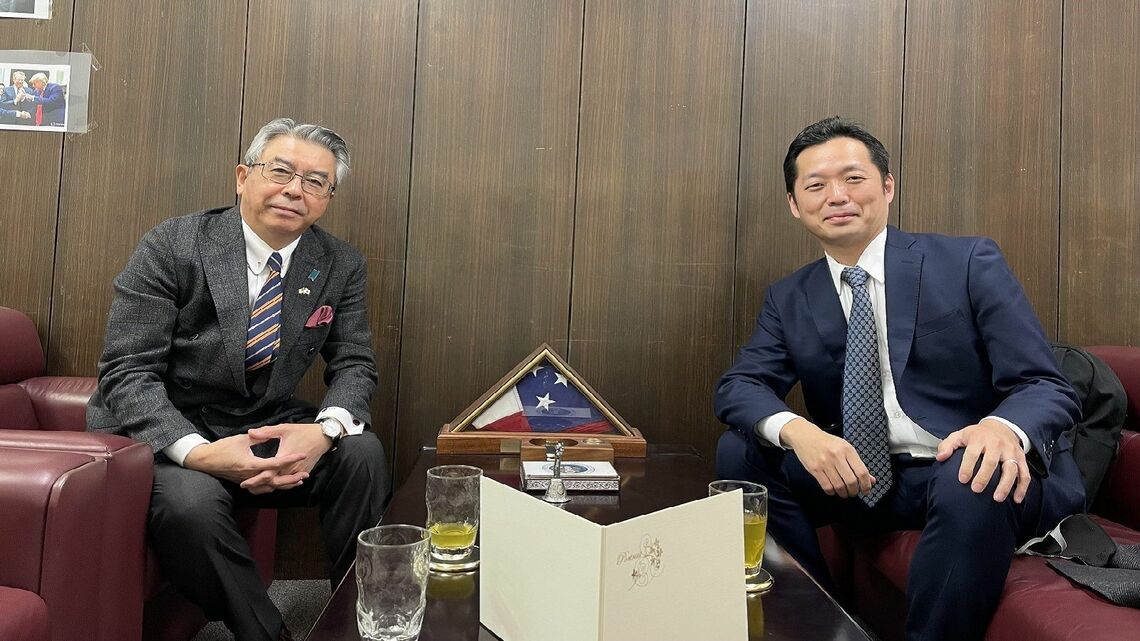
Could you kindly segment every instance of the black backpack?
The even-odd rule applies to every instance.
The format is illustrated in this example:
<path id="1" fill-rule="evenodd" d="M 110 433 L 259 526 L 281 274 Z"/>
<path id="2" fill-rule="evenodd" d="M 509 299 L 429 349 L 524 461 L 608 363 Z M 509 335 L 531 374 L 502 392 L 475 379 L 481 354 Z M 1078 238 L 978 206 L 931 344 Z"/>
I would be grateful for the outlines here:
<path id="1" fill-rule="evenodd" d="M 1122 384 L 1111 368 L 1100 359 L 1081 348 L 1054 342 L 1050 345 L 1062 372 L 1072 385 L 1081 404 L 1083 418 L 1065 433 L 1073 444 L 1073 455 L 1083 477 L 1088 504 L 1091 506 L 1104 477 L 1116 454 L 1127 410 L 1127 396 Z"/>

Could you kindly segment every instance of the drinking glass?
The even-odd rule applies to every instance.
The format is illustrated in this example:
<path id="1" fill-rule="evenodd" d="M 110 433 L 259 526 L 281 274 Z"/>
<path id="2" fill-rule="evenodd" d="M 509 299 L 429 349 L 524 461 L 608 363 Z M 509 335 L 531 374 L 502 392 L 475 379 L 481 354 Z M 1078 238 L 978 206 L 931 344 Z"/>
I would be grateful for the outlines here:
<path id="1" fill-rule="evenodd" d="M 479 526 L 481 468 L 463 465 L 444 465 L 431 468 L 427 471 L 426 493 L 427 517 L 427 527 L 431 534 L 432 569 L 446 569 L 449 564 L 458 569 L 469 569 L 464 562 L 471 558 Z"/>
<path id="2" fill-rule="evenodd" d="M 363 531 L 358 537 L 356 563 L 357 597 L 357 623 L 360 636 L 367 641 L 405 641 L 417 638 L 421 630 L 425 609 L 429 558 L 430 534 L 425 528 L 409 525 L 383 525 Z"/>
<path id="3" fill-rule="evenodd" d="M 709 483 L 709 496 L 740 490 L 742 494 L 742 505 L 744 521 L 744 567 L 746 592 L 761 592 L 770 589 L 773 583 L 771 575 L 761 567 L 765 543 L 768 512 L 768 493 L 766 488 L 762 485 L 746 481 L 730 480 L 720 480 Z"/>

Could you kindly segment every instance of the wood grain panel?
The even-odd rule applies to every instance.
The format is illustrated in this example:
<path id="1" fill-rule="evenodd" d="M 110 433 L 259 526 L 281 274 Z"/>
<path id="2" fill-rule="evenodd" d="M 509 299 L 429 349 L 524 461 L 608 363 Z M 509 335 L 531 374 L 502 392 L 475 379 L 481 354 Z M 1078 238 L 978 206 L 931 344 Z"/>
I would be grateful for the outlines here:
<path id="1" fill-rule="evenodd" d="M 130 3 L 111 0 L 92 0 L 76 6 L 73 43 L 87 43 L 103 65 L 92 77 L 88 119 L 98 125 L 86 135 L 70 137 L 64 152 L 57 253 L 49 370 L 59 374 L 93 375 L 102 348 L 106 315 L 112 296 L 111 284 L 144 233 L 165 218 L 234 201 L 233 167 L 237 156 L 245 24 L 245 5 L 224 0 L 195 3 Z"/>
<path id="2" fill-rule="evenodd" d="M 339 0 L 334 11 L 328 4 L 275 0 L 253 0 L 250 7 L 245 92 L 242 126 L 243 150 L 261 126 L 273 118 L 287 116 L 302 122 L 319 122 L 340 133 L 350 146 L 352 169 L 319 225 L 355 246 L 367 258 L 369 278 L 367 300 L 380 383 L 372 402 L 373 426 L 391 459 L 394 449 L 394 425 L 403 288 L 415 52 L 417 1 Z M 326 563 L 315 510 L 280 512 L 276 576 L 283 578 L 326 577 Z M 310 370 L 297 393 L 319 407 L 325 392 L 323 364 Z"/>
<path id="3" fill-rule="evenodd" d="M 712 383 L 730 361 L 733 340 L 731 328 L 733 261 L 745 6 L 743 1 L 699 0 L 632 1 L 588 3 L 585 22 L 577 217 L 576 221 L 570 362 L 605 399 L 651 442 L 690 444 L 709 456 L 720 429 L 711 413 Z"/>
<path id="4" fill-rule="evenodd" d="M 963 0 L 909 0 L 904 91 L 903 170 L 899 188 L 903 229 L 917 231 L 994 237 L 1022 283 L 1048 335 L 1056 334 L 1057 282 L 1060 90 L 1061 0 L 1028 0 L 1005 2 L 978 2 Z"/>
<path id="5" fill-rule="evenodd" d="M 400 321 L 402 305 L 415 54 L 416 1 L 382 2 L 359 0 L 337 2 L 336 12 L 319 3 L 299 3 L 280 0 L 253 0 L 250 9 L 249 47 L 242 126 L 243 150 L 262 125 L 276 117 L 287 116 L 302 122 L 319 122 L 340 133 L 348 143 L 352 157 L 352 170 L 319 225 L 361 250 L 369 263 L 368 303 L 380 381 L 372 406 L 374 427 L 391 456 L 393 441 Z M 320 368 L 314 368 L 298 393 L 318 404 L 325 393 Z"/>
<path id="6" fill-rule="evenodd" d="M 904 0 L 834 0 L 806 3 L 799 0 L 753 1 L 748 6 L 737 235 L 735 293 L 735 337 L 737 348 L 751 337 L 766 287 L 823 254 L 818 243 L 789 212 L 781 166 L 791 140 L 806 126 L 830 115 L 840 115 L 860 122 L 883 142 L 891 156 L 891 171 L 898 177 L 902 100 Z M 897 225 L 897 206 L 890 219 Z"/>
<path id="7" fill-rule="evenodd" d="M 422 0 L 417 72 L 416 109 L 397 449 L 397 478 L 410 468 L 421 445 L 433 444 L 437 431 L 543 341 L 563 352 L 567 333 L 582 16 L 582 2 L 545 2 L 541 0 Z"/>
<path id="8" fill-rule="evenodd" d="M 1099 344 L 1140 345 L 1140 299 L 1137 295 L 1140 270 L 1140 227 L 1137 210 L 1140 193 L 1140 51 L 1135 34 L 1140 32 L 1140 6 L 1130 0 L 1116 0 L 1093 3 L 1065 3 L 1065 22 L 1061 175 L 1060 334 L 1063 340 L 1082 345 Z"/>
<path id="9" fill-rule="evenodd" d="M 50 352 L 49 331 L 60 177 L 60 162 L 65 134 L 22 131 L 3 131 L 0 136 L 0 176 L 4 176 L 4 203 L 0 208 L 0 229 L 5 230 L 0 240 L 0 274 L 8 275 L 0 281 L 0 305 L 20 310 L 29 315 L 36 324 L 45 349 Z M 0 19 L 0 47 L 13 50 L 69 50 L 72 21 L 72 0 L 54 1 L 52 20 Z M 0 84 L 11 85 L 10 75 L 5 71 Z"/>

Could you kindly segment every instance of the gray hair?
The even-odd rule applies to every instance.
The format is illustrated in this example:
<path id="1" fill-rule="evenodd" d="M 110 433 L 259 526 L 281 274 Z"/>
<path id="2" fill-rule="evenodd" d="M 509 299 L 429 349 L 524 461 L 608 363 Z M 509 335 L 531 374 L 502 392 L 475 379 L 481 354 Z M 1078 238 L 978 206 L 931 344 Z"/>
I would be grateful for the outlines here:
<path id="1" fill-rule="evenodd" d="M 35 74 L 31 77 L 30 82 L 34 83 L 38 80 L 47 83 L 48 79 L 47 75 L 41 72 Z"/>
<path id="2" fill-rule="evenodd" d="M 14 82 L 18 79 L 22 81 L 26 80 L 26 74 L 22 71 L 15 71 L 12 75 L 12 81 Z"/>
<path id="3" fill-rule="evenodd" d="M 303 123 L 299 124 L 289 118 L 278 118 L 264 125 L 254 137 L 245 153 L 243 161 L 247 166 L 257 163 L 269 142 L 279 136 L 286 135 L 322 146 L 333 154 L 336 161 L 336 187 L 346 178 L 350 167 L 350 154 L 346 143 L 342 137 L 335 132 L 320 125 Z"/>

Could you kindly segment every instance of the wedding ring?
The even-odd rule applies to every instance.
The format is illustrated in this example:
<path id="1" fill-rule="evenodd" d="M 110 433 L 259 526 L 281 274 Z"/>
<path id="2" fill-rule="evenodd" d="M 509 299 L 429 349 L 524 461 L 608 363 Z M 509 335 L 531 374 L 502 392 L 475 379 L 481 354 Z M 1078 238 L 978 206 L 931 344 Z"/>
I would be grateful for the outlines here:
<path id="1" fill-rule="evenodd" d="M 1019 462 L 1015 459 L 1007 459 L 1002 462 L 1003 465 L 1007 463 L 1014 463 L 1015 465 Z"/>

